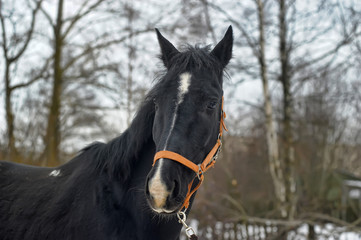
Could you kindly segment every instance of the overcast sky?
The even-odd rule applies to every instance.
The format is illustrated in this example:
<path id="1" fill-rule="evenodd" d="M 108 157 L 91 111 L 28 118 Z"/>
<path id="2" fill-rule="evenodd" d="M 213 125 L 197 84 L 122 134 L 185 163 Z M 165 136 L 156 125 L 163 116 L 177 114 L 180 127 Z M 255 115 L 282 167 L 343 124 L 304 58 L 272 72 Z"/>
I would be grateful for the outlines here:
<path id="1" fill-rule="evenodd" d="M 225 81 L 226 104 L 225 108 L 229 115 L 235 117 L 246 113 L 250 105 L 259 103 L 263 100 L 261 92 L 261 82 L 258 78 L 254 78 L 234 71 L 232 66 L 246 62 L 255 61 L 251 51 L 242 44 L 243 36 L 236 26 L 234 26 L 234 36 L 237 43 L 234 48 L 233 59 L 228 71 L 230 78 Z M 167 38 L 177 46 L 181 46 L 180 36 L 193 44 L 198 42 L 214 44 L 210 34 L 196 39 L 186 35 L 186 31 L 180 29 L 176 30 L 177 36 L 173 36 L 166 31 L 172 21 L 183 21 L 187 24 L 188 19 L 184 19 L 180 16 L 179 5 L 177 1 L 166 0 L 162 1 L 145 1 L 130 1 L 140 12 L 140 18 L 134 22 L 134 29 L 140 29 L 156 18 L 161 13 L 167 12 L 163 20 L 153 26 L 160 29 Z M 37 34 L 25 56 L 17 67 L 18 74 L 14 77 L 15 82 L 21 82 L 27 67 L 37 63 L 39 59 L 51 54 L 51 49 L 44 36 L 51 33 L 44 16 L 39 16 L 37 26 Z M 139 74 L 139 78 L 145 86 L 150 87 L 154 76 L 148 74 L 158 69 L 159 61 L 155 58 L 159 51 L 154 32 L 140 36 L 137 40 L 139 44 L 143 44 L 144 53 L 136 65 L 135 73 Z M 253 14 L 247 16 L 247 9 L 254 9 L 253 1 L 216 0 L 211 2 L 220 6 L 236 19 L 240 17 L 240 23 L 245 24 L 247 30 L 255 29 L 257 25 L 257 20 Z M 119 19 L 107 20 L 104 25 L 98 24 L 88 26 L 82 35 L 75 35 L 78 42 L 87 41 L 96 33 L 106 29 L 111 29 L 116 34 L 122 20 L 121 15 Z M 231 23 L 225 15 L 210 9 L 212 23 L 218 41 L 222 38 L 225 31 Z M 327 39 L 321 39 L 314 45 L 310 45 L 306 50 L 314 53 L 321 52 L 340 37 L 335 32 L 339 29 L 335 29 L 327 35 Z M 272 27 L 267 31 L 267 59 L 277 58 L 277 41 L 275 31 Z M 120 111 L 110 111 L 108 118 L 109 124 L 114 124 L 115 131 L 124 131 L 124 112 Z M 304 29 L 319 21 L 325 23 L 325 28 L 330 22 L 324 14 L 309 19 L 295 28 Z M 17 91 L 13 96 L 15 114 L 19 117 L 19 113 L 26 94 L 24 91 Z M 316 5 L 314 0 L 297 1 L 297 10 L 315 11 Z M 65 1 L 65 16 L 70 16 L 76 12 L 80 5 L 78 1 Z M 5 123 L 3 81 L 0 87 L 0 122 Z M 55 20 L 56 8 L 55 1 L 44 1 L 44 7 Z M 277 7 L 272 3 L 266 10 L 271 17 L 267 20 L 274 23 L 277 21 Z M 113 58 L 117 58 L 121 61 L 126 61 L 126 53 L 121 49 L 113 50 Z M 361 9 L 360 1 L 344 0 L 343 3 L 354 4 L 356 8 Z M 271 91 L 276 94 L 280 86 L 272 81 Z M 306 39 L 310 36 L 303 35 L 300 30 L 300 34 L 296 35 L 298 40 Z M 102 19 L 107 18 L 96 12 L 92 17 Z M 5 124 L 0 124 L 0 131 L 5 132 Z M 243 115 L 239 120 L 247 122 L 247 116 Z M 0 64 L 0 73 L 2 77 L 4 66 Z M 301 49 L 297 54 L 304 54 L 305 49 Z M 277 63 L 272 63 L 271 68 L 277 68 Z M 242 83 L 235 86 L 237 82 L 242 80 Z M 13 4 L 22 4 L 19 0 Z M 33 85 L 32 89 L 36 90 L 37 86 Z M 123 101 L 119 95 L 119 102 Z M 232 98 L 228 97 L 232 92 Z M 244 111 L 238 111 L 240 107 Z"/>

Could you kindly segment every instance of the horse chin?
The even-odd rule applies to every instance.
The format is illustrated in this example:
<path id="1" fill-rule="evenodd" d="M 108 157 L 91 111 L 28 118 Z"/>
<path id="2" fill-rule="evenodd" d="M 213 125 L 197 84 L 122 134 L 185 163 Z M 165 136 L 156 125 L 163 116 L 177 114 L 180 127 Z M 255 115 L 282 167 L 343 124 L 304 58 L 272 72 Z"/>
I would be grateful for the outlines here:
<path id="1" fill-rule="evenodd" d="M 152 211 L 153 211 L 158 214 L 161 215 L 172 215 L 178 212 L 179 210 L 178 208 L 176 209 L 171 210 L 162 208 L 155 208 L 151 207 Z"/>

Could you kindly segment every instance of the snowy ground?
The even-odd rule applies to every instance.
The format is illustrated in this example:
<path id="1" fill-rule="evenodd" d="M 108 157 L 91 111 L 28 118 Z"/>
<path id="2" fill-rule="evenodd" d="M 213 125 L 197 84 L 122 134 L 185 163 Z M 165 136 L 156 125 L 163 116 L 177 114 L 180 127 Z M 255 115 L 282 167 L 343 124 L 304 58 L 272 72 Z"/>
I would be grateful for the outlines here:
<path id="1" fill-rule="evenodd" d="M 243 236 L 249 236 L 249 239 L 256 240 L 267 240 L 265 232 L 266 230 L 268 232 L 268 236 L 273 232 L 277 232 L 277 227 L 272 226 L 262 227 L 255 226 L 249 225 L 247 226 L 239 224 L 236 228 L 232 227 L 227 227 L 227 224 L 217 223 L 214 227 L 207 230 L 207 233 L 204 232 L 203 235 L 198 229 L 198 221 L 192 220 L 190 225 L 200 237 L 200 240 L 213 240 L 210 232 L 213 231 L 217 235 L 217 239 L 228 240 L 242 240 L 247 238 Z M 335 226 L 331 224 L 326 224 L 322 226 L 321 225 L 315 226 L 315 232 L 318 240 L 361 240 L 361 232 L 346 232 L 343 228 Z M 308 240 L 308 224 L 303 224 L 295 231 L 290 232 L 288 235 L 288 240 Z M 187 240 L 184 234 L 181 238 L 181 240 Z M 237 232 L 233 231 L 237 228 Z"/>
<path id="2" fill-rule="evenodd" d="M 361 233 L 349 232 L 345 232 L 342 228 L 338 228 L 331 224 L 327 224 L 324 226 L 317 226 L 315 227 L 315 231 L 318 237 L 317 239 L 320 240 L 361 240 Z M 293 233 L 289 234 L 289 240 L 307 240 L 308 231 L 308 227 L 305 223 L 297 230 L 297 234 Z"/>

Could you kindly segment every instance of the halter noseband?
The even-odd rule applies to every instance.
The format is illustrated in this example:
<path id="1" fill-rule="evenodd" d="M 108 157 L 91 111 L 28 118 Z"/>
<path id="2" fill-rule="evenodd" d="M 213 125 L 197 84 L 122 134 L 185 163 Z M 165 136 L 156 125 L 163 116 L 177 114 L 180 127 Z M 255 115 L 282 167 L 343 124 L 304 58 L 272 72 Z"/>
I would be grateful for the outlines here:
<path id="1" fill-rule="evenodd" d="M 204 179 L 204 174 L 210 167 L 214 166 L 219 154 L 222 145 L 222 141 L 223 129 L 228 131 L 225 124 L 224 119 L 226 118 L 226 114 L 223 110 L 223 96 L 222 98 L 221 115 L 219 133 L 216 144 L 214 146 L 203 161 L 198 165 L 177 153 L 170 151 L 165 150 L 157 152 L 154 157 L 153 167 L 156 161 L 162 158 L 166 158 L 180 163 L 187 167 L 196 173 L 196 177 L 192 180 L 188 186 L 188 191 L 184 202 L 180 210 L 180 211 L 185 208 L 184 212 L 189 206 L 190 197 L 195 193 L 202 183 Z M 198 180 L 199 178 L 199 183 L 192 189 L 193 183 L 197 176 Z"/>

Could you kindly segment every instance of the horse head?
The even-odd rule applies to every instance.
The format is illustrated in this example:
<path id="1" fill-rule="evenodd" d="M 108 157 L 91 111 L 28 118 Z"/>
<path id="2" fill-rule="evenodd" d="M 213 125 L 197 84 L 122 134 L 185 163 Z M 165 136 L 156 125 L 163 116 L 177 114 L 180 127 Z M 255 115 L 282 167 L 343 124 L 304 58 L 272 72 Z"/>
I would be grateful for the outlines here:
<path id="1" fill-rule="evenodd" d="M 164 76 L 158 84 L 157 90 L 150 94 L 154 102 L 155 114 L 152 133 L 157 152 L 170 152 L 180 155 L 195 165 L 201 164 L 218 141 L 220 132 L 220 126 L 222 122 L 223 76 L 224 69 L 230 60 L 232 55 L 233 36 L 231 26 L 223 38 L 210 52 L 209 48 L 189 47 L 184 51 L 180 52 L 165 38 L 156 30 L 161 52 L 161 58 L 167 70 Z M 197 174 L 188 167 L 166 156 L 155 160 L 153 167 L 147 177 L 145 189 L 147 200 L 150 206 L 155 212 L 163 214 L 174 214 L 184 207 L 184 202 L 189 192 L 189 187 Z"/>

